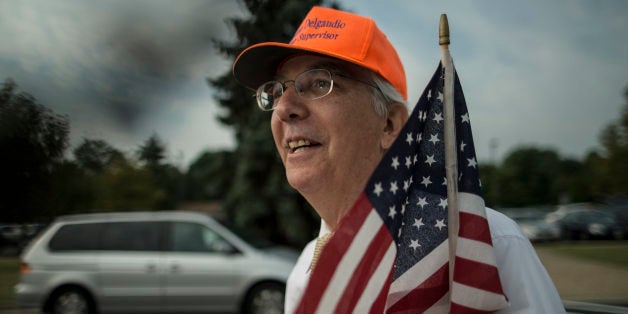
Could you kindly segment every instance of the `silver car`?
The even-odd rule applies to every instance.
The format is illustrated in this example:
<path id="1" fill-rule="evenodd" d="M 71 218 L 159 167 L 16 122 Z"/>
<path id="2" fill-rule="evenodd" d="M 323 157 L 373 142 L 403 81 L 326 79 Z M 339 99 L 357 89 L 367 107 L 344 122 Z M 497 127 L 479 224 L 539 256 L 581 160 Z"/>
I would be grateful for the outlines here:
<path id="1" fill-rule="evenodd" d="M 242 238 L 207 215 L 199 213 L 175 211 L 171 212 L 138 212 L 76 215 L 59 217 L 27 247 L 21 257 L 21 278 L 15 289 L 17 305 L 24 308 L 36 307 L 47 313 L 173 312 L 267 313 L 282 313 L 285 283 L 297 257 L 296 252 L 271 247 L 261 248 Z"/>

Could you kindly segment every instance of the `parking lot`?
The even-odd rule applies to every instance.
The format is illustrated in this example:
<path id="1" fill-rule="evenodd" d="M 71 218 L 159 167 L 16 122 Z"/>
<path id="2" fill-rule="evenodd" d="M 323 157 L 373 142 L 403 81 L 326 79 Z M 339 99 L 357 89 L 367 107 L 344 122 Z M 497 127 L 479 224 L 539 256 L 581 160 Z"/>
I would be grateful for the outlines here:
<path id="1" fill-rule="evenodd" d="M 628 268 L 605 263 L 594 262 L 580 259 L 573 258 L 553 252 L 551 244 L 536 245 L 538 254 L 543 263 L 554 281 L 562 299 L 568 303 L 577 305 L 581 302 L 599 303 L 628 306 Z M 36 310 L 19 310 L 5 306 L 4 308 L 0 308 L 0 313 L 5 314 L 29 314 L 40 313 Z"/>

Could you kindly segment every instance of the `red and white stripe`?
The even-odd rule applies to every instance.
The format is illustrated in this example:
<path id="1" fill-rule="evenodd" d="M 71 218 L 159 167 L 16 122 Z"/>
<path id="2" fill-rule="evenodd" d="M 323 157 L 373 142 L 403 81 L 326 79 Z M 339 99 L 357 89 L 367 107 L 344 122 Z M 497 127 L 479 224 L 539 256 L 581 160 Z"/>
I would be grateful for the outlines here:
<path id="1" fill-rule="evenodd" d="M 311 276 L 310 282 L 296 313 L 448 313 L 483 313 L 502 308 L 506 302 L 500 287 L 495 257 L 492 248 L 483 200 L 474 194 L 459 193 L 460 213 L 460 236 L 458 240 L 454 281 L 450 296 L 448 284 L 448 240 L 444 242 L 395 281 L 390 283 L 396 252 L 396 247 L 382 219 L 373 208 L 364 193 L 338 229 L 346 232 L 336 233 L 325 247 L 318 263 Z"/>
<path id="2" fill-rule="evenodd" d="M 395 244 L 381 218 L 371 205 L 366 195 L 362 194 L 323 250 L 320 258 L 310 277 L 310 281 L 296 313 L 336 313 L 359 312 L 383 312 L 390 280 L 391 272 L 396 253 Z"/>
<path id="3" fill-rule="evenodd" d="M 458 234 L 455 262 L 453 284 L 451 291 L 452 295 L 451 299 L 452 307 L 451 312 L 468 313 L 476 313 L 491 312 L 507 306 L 507 300 L 503 292 L 500 281 L 495 254 L 493 248 L 484 202 L 482 198 L 474 194 L 458 192 L 458 196 L 460 228 Z"/>

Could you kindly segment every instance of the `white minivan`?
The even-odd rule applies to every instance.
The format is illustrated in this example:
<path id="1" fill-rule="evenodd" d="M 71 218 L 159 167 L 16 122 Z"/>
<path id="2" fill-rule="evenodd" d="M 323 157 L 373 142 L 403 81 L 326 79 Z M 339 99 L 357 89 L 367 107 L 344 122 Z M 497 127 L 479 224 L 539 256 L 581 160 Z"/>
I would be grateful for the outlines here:
<path id="1" fill-rule="evenodd" d="M 164 312 L 175 313 L 210 312 L 231 313 L 282 313 L 285 283 L 297 257 L 294 251 L 247 241 L 206 214 L 177 211 L 163 212 L 135 212 L 75 215 L 59 217 L 26 248 L 21 256 L 21 280 L 15 287 L 17 305 L 23 308 L 36 307 L 47 313 L 109 313 L 113 312 L 150 313 Z"/>

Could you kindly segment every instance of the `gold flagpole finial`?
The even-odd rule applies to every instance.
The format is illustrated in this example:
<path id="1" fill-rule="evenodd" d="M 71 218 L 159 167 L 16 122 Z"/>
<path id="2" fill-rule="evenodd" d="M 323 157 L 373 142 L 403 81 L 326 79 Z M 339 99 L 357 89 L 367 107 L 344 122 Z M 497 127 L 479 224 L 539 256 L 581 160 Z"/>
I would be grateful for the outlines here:
<path id="1" fill-rule="evenodd" d="M 450 43 L 450 37 L 448 21 L 447 16 L 446 14 L 441 14 L 440 18 L 439 33 L 439 45 L 449 45 Z"/>

